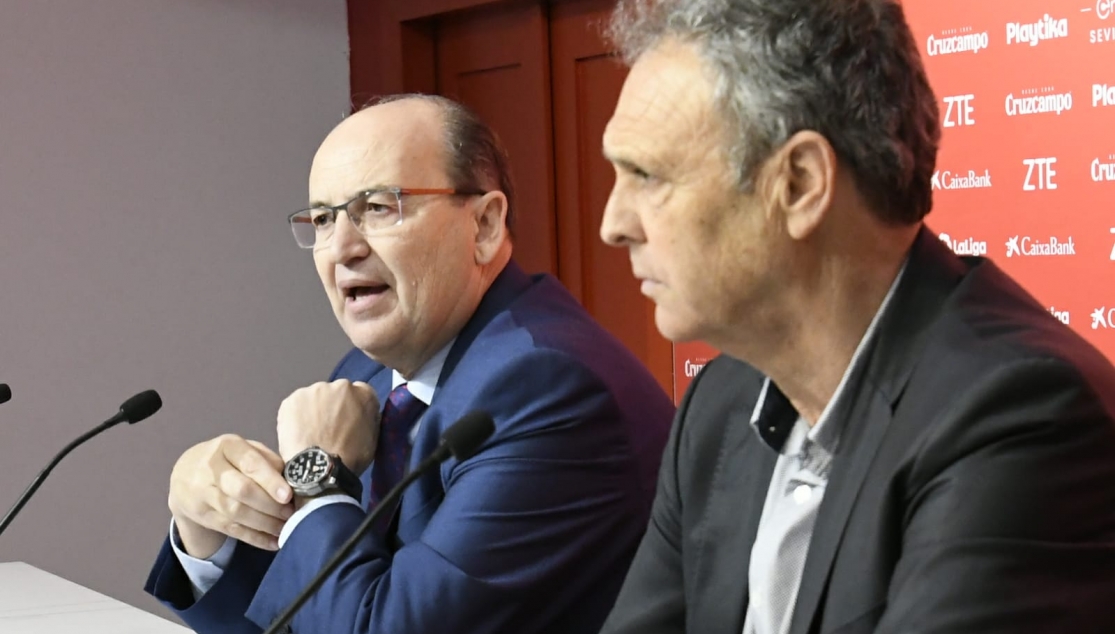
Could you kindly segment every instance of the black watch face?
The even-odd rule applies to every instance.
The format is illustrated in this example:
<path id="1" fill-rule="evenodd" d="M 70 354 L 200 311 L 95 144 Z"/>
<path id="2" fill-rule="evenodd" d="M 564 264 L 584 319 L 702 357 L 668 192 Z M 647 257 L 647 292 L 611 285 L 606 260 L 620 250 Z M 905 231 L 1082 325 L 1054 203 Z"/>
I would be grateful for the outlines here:
<path id="1" fill-rule="evenodd" d="M 323 451 L 302 452 L 294 457 L 286 467 L 286 476 L 289 482 L 296 484 L 308 484 L 318 482 L 326 478 L 330 471 L 330 462 L 327 454 Z"/>

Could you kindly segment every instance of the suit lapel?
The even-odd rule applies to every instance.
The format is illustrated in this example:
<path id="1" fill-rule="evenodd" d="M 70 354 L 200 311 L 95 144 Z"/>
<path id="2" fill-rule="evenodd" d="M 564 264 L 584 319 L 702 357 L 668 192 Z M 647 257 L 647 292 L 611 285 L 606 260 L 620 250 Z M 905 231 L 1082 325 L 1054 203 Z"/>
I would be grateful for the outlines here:
<path id="1" fill-rule="evenodd" d="M 863 486 L 868 472 L 891 420 L 891 405 L 873 389 L 869 388 L 860 392 L 848 413 L 850 417 L 839 446 L 848 448 L 846 453 L 834 461 L 810 544 L 791 624 L 790 634 L 805 634 L 810 631 L 827 587 L 832 566 L 852 510 Z"/>

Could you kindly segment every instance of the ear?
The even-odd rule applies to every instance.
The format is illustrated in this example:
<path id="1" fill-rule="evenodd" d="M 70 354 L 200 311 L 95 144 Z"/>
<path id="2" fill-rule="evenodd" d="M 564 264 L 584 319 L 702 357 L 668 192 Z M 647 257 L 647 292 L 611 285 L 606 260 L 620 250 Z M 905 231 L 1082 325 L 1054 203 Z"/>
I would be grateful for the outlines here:
<path id="1" fill-rule="evenodd" d="M 495 257 L 497 253 L 507 239 L 506 217 L 508 209 L 508 200 L 502 191 L 492 191 L 480 198 L 474 209 L 474 218 L 476 231 L 475 246 L 475 257 L 477 264 L 484 265 L 490 263 Z"/>
<path id="2" fill-rule="evenodd" d="M 833 200 L 837 165 L 835 151 L 825 137 L 815 131 L 802 131 L 793 135 L 776 153 L 770 181 L 769 199 L 774 202 L 783 215 L 787 233 L 794 239 L 801 240 L 812 234 L 825 218 Z"/>

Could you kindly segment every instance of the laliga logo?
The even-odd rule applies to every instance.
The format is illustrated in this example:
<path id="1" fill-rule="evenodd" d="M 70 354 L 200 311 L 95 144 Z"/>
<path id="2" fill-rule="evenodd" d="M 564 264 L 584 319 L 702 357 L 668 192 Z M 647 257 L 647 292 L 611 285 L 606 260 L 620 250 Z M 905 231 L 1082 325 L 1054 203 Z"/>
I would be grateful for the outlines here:
<path id="1" fill-rule="evenodd" d="M 963 240 L 953 240 L 950 235 L 946 233 L 941 233 L 939 237 L 941 241 L 958 255 L 982 256 L 987 254 L 987 243 L 984 241 L 978 241 L 970 237 Z"/>
<path id="2" fill-rule="evenodd" d="M 1066 325 L 1070 325 L 1071 317 L 1069 311 L 1057 311 L 1054 307 L 1050 306 L 1048 310 L 1052 316 L 1062 323 Z"/>
<path id="3" fill-rule="evenodd" d="M 1099 307 L 1091 313 L 1092 322 L 1091 327 L 1094 331 L 1101 328 L 1108 329 L 1115 325 L 1115 308 L 1109 310 L 1105 307 Z"/>
<path id="4" fill-rule="evenodd" d="M 1031 46 L 1036 46 L 1042 40 L 1068 38 L 1068 19 L 1055 20 L 1046 13 L 1039 22 L 1023 24 L 1015 22 L 1006 24 L 1007 38 L 1007 44 L 1027 43 Z"/>
<path id="5" fill-rule="evenodd" d="M 1071 235 L 1065 243 L 1060 241 L 1055 237 L 1050 237 L 1046 242 L 1039 242 L 1028 236 L 1024 237 L 1015 236 L 1008 239 L 1006 243 L 1006 257 L 1020 256 L 1061 256 L 1076 255 L 1074 242 Z"/>

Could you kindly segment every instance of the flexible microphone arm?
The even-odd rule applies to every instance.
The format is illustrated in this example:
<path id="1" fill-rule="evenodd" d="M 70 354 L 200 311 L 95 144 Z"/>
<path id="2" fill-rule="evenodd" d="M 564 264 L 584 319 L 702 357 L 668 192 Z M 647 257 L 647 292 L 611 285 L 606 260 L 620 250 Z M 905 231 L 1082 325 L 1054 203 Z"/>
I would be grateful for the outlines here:
<path id="1" fill-rule="evenodd" d="M 343 544 L 315 577 L 267 629 L 263 634 L 278 634 L 286 627 L 300 608 L 306 603 L 370 530 L 375 522 L 388 508 L 392 508 L 405 489 L 430 469 L 452 456 L 461 461 L 472 456 L 494 431 L 494 422 L 489 414 L 482 412 L 471 412 L 463 417 L 446 430 L 438 447 L 408 474 L 379 502 L 347 541 Z"/>
<path id="2" fill-rule="evenodd" d="M 56 465 L 75 448 L 100 433 L 122 422 L 133 424 L 146 419 L 161 408 L 163 402 L 155 390 L 148 390 L 133 396 L 122 404 L 118 413 L 97 427 L 80 436 L 62 449 L 32 482 L 0 522 L 0 535 L 4 532 L 31 497 L 38 489 Z"/>

